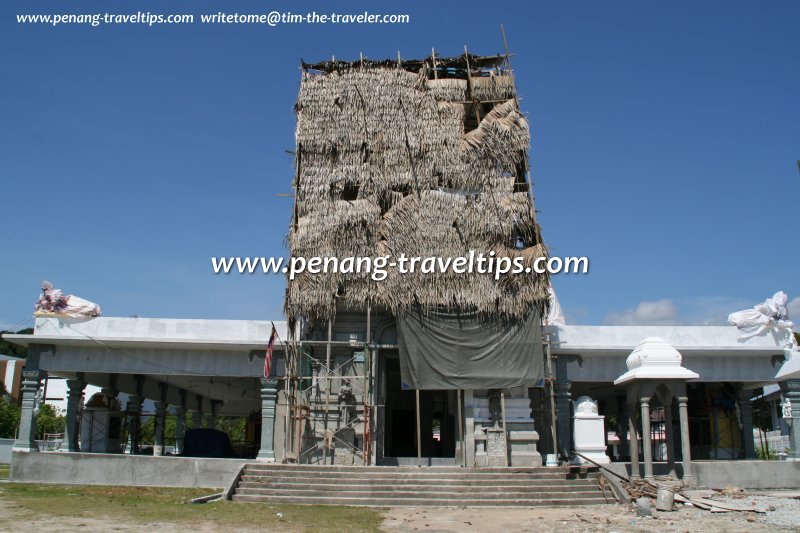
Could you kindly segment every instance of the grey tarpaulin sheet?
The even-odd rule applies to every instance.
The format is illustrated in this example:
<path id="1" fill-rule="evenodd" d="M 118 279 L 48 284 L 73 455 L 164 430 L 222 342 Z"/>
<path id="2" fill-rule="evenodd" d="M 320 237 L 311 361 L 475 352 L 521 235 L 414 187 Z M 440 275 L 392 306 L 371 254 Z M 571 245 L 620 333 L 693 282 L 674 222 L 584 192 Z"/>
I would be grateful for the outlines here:
<path id="1" fill-rule="evenodd" d="M 539 309 L 533 309 L 524 320 L 512 321 L 482 318 L 478 313 L 439 311 L 423 313 L 417 309 L 406 312 L 397 317 L 397 324 L 401 374 L 404 387 L 423 390 L 503 388 L 517 386 L 532 386 L 543 377 L 543 346 L 541 340 L 541 323 Z"/>

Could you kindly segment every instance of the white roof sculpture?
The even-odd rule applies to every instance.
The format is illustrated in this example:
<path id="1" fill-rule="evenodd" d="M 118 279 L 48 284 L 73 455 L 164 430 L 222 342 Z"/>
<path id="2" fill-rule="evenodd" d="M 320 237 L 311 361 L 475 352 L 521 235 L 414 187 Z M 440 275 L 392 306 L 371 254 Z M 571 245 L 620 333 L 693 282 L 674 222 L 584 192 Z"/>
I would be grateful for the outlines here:
<path id="1" fill-rule="evenodd" d="M 615 385 L 625 384 L 638 379 L 673 380 L 688 380 L 700 378 L 698 374 L 682 366 L 682 356 L 675 348 L 659 337 L 648 337 L 638 344 L 627 358 L 626 363 L 628 371 L 614 381 Z"/>
<path id="2" fill-rule="evenodd" d="M 588 396 L 581 396 L 575 400 L 574 415 L 575 418 L 597 418 L 599 413 L 597 402 Z"/>
<path id="3" fill-rule="evenodd" d="M 549 309 L 544 323 L 549 326 L 565 326 L 566 324 L 564 315 L 558 299 L 551 283 L 548 287 L 549 303 Z"/>
<path id="4" fill-rule="evenodd" d="M 42 292 L 35 306 L 34 316 L 39 317 L 59 317 L 64 318 L 69 317 L 73 318 L 88 317 L 99 317 L 101 313 L 100 306 L 94 303 L 73 295 L 64 295 L 62 291 L 54 288 L 53 284 L 45 280 L 42 285 Z"/>
<path id="5" fill-rule="evenodd" d="M 770 298 L 750 309 L 737 312 L 730 314 L 728 318 L 729 323 L 737 327 L 740 331 L 739 340 L 744 341 L 752 337 L 763 334 L 769 330 L 773 330 L 784 335 L 788 346 L 796 345 L 792 331 L 795 325 L 789 319 L 787 306 L 788 296 L 782 291 L 778 291 Z"/>

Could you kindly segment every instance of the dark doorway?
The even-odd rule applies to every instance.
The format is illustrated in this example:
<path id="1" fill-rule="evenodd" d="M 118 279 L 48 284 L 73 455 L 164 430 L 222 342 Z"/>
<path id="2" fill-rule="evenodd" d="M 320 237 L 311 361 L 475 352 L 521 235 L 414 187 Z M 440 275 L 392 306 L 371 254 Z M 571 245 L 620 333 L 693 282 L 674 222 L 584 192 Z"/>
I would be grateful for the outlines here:
<path id="1" fill-rule="evenodd" d="M 416 395 L 414 390 L 402 388 L 399 358 L 389 357 L 385 360 L 386 368 L 386 383 L 384 457 L 417 457 Z M 456 427 L 455 401 L 456 397 L 455 391 L 434 390 L 420 392 L 420 420 L 422 451 L 423 457 L 434 458 L 454 458 Z"/>

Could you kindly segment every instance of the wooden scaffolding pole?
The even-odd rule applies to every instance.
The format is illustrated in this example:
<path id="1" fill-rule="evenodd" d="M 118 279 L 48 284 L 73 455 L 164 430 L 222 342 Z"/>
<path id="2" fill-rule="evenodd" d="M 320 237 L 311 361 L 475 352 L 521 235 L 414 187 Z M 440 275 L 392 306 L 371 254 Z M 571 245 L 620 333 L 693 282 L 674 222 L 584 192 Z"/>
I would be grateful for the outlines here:
<path id="1" fill-rule="evenodd" d="M 500 28 L 501 33 L 505 54 L 505 61 L 508 68 L 513 78 L 513 69 L 511 68 L 509 48 L 508 47 L 506 36 L 503 25 L 501 23 Z"/>
<path id="2" fill-rule="evenodd" d="M 502 427 L 506 456 L 505 461 L 507 467 L 509 462 L 508 459 L 510 451 L 508 445 L 508 436 L 506 424 L 506 413 L 505 396 L 503 391 L 501 390 L 500 394 L 501 406 L 501 411 L 503 422 Z"/>
<path id="3" fill-rule="evenodd" d="M 418 467 L 422 467 L 422 455 L 421 432 L 421 426 L 420 403 L 420 393 L 419 389 L 415 389 L 416 397 L 416 422 L 417 444 L 417 451 Z"/>
<path id="4" fill-rule="evenodd" d="M 285 349 L 284 353 L 286 365 L 286 375 L 283 379 L 285 385 L 284 388 L 284 392 L 286 396 L 286 401 L 285 410 L 283 418 L 284 438 L 283 437 L 284 453 L 284 459 L 286 459 L 288 454 L 287 451 L 293 449 L 293 445 L 291 436 L 293 420 L 292 415 L 291 388 L 291 367 L 289 357 L 288 346 L 284 345 Z"/>
<path id="5" fill-rule="evenodd" d="M 331 392 L 331 357 L 332 345 L 331 347 L 332 335 L 332 320 L 328 319 L 328 326 L 326 352 L 326 391 L 323 427 L 323 464 L 327 465 L 328 447 L 328 433 L 329 407 Z"/>
<path id="6" fill-rule="evenodd" d="M 474 87 L 471 75 L 471 69 L 469 61 L 469 56 L 467 47 L 465 44 L 464 51 L 467 74 L 467 78 L 470 95 L 472 99 L 478 124 L 482 123 L 481 122 L 480 107 L 480 101 L 474 97 Z"/>
<path id="7" fill-rule="evenodd" d="M 552 453 L 558 455 L 556 423 L 555 388 L 552 366 L 551 345 L 551 341 L 549 331 L 546 335 L 546 353 L 547 371 L 548 375 L 546 380 L 549 386 L 550 421 L 550 428 L 552 448 Z"/>
<path id="8" fill-rule="evenodd" d="M 466 466 L 466 459 L 465 452 L 466 448 L 465 444 L 464 425 L 462 418 L 462 389 L 456 389 L 457 399 L 457 410 L 458 424 L 459 440 L 461 453 L 458 461 L 461 466 Z"/>
<path id="9" fill-rule="evenodd" d="M 295 382 L 293 395 L 295 398 L 293 409 L 293 415 L 295 423 L 292 424 L 296 428 L 293 434 L 294 454 L 297 461 L 299 464 L 302 451 L 302 444 L 303 422 L 305 418 L 305 402 L 301 402 L 302 386 L 302 376 L 298 376 Z M 297 344 L 295 344 L 295 359 L 299 358 L 301 368 L 300 373 L 302 373 L 302 362 L 304 354 L 302 341 Z"/>
<path id="10" fill-rule="evenodd" d="M 294 441 L 297 437 L 295 425 L 297 401 L 296 395 L 298 387 L 298 356 L 296 346 L 293 342 L 291 345 L 287 344 L 291 362 L 291 372 L 289 376 L 287 395 L 289 415 L 288 419 L 289 423 L 289 440 L 290 444 L 289 448 L 284 450 L 284 457 L 294 450 Z M 294 459 L 299 459 L 299 456 L 295 456 Z"/>
<path id="11" fill-rule="evenodd" d="M 366 343 L 364 349 L 364 370 L 365 378 L 362 389 L 363 415 L 364 421 L 362 437 L 362 453 L 364 466 L 367 466 L 370 462 L 368 458 L 370 454 L 371 429 L 371 415 L 369 405 L 369 392 L 371 380 L 371 352 L 370 348 L 371 338 L 371 307 L 369 299 L 367 302 L 367 318 L 365 339 Z"/>

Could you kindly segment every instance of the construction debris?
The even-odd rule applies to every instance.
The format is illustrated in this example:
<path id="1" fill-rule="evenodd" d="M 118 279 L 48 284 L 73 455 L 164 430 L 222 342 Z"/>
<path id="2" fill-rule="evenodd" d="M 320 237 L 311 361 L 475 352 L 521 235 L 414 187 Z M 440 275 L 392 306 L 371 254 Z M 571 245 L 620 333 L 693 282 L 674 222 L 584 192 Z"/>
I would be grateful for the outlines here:
<path id="1" fill-rule="evenodd" d="M 645 497 L 640 497 L 635 500 L 637 511 L 637 516 L 643 517 L 646 516 L 651 516 L 652 513 L 651 508 L 651 502 L 649 498 Z"/>
<path id="2" fill-rule="evenodd" d="M 721 490 L 680 488 L 680 481 L 674 480 L 653 481 L 635 479 L 621 482 L 623 486 L 635 501 L 638 509 L 640 508 L 640 501 L 644 499 L 657 499 L 659 490 L 666 490 L 675 491 L 674 501 L 678 503 L 717 513 L 734 511 L 745 512 L 766 513 L 769 509 L 763 505 L 749 504 L 732 504 L 715 498 L 723 497 L 745 499 L 742 489 L 730 487 Z"/>

